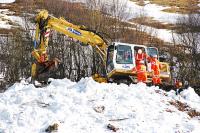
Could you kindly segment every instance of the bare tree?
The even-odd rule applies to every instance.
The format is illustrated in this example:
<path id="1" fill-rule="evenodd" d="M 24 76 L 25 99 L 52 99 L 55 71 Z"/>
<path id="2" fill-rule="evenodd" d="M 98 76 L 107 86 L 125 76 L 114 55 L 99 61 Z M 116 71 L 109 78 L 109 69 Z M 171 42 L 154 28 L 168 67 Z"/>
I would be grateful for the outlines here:
<path id="1" fill-rule="evenodd" d="M 181 61 L 181 69 L 180 73 L 183 74 L 179 77 L 184 77 L 186 81 L 187 80 L 191 82 L 191 84 L 195 85 L 199 84 L 200 78 L 200 35 L 200 15 L 198 14 L 188 14 L 188 16 L 186 17 L 179 18 L 177 22 L 178 29 L 175 31 L 178 32 L 178 35 L 174 41 L 175 44 L 182 44 L 183 46 L 181 51 L 179 52 L 181 53 L 176 53 L 176 57 L 177 55 Z"/>

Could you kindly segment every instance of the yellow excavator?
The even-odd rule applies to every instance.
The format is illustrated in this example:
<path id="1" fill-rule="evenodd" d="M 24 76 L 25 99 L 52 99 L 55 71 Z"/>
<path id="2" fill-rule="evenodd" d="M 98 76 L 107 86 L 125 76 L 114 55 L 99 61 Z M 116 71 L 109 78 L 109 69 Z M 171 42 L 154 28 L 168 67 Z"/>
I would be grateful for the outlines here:
<path id="1" fill-rule="evenodd" d="M 87 46 L 89 45 L 95 48 L 99 52 L 100 56 L 104 63 L 106 71 L 106 76 L 104 77 L 99 76 L 99 73 L 92 76 L 97 82 L 111 82 L 122 83 L 120 82 L 127 83 L 137 83 L 136 72 L 131 70 L 136 66 L 135 56 L 138 49 L 142 49 L 146 54 L 150 56 L 155 54 L 159 55 L 157 47 L 149 47 L 142 45 L 132 44 L 117 42 L 106 43 L 106 41 L 98 34 L 82 26 L 75 25 L 67 21 L 63 18 L 57 18 L 49 14 L 47 10 L 41 10 L 37 15 L 35 19 L 36 23 L 36 27 L 34 45 L 34 50 L 32 51 L 32 55 L 36 61 L 32 65 L 31 73 L 32 81 L 38 80 L 39 81 L 46 80 L 50 77 L 51 73 L 55 71 L 59 68 L 60 60 L 56 58 L 49 60 L 48 58 L 47 51 L 49 38 L 50 30 L 54 30 L 76 40 L 80 41 L 83 45 Z M 161 62 L 161 73 L 160 78 L 161 76 L 162 83 L 170 83 L 171 79 L 169 64 L 165 62 Z M 152 78 L 151 72 L 148 72 L 148 82 L 151 82 Z M 146 60 L 146 66 L 148 63 Z"/>

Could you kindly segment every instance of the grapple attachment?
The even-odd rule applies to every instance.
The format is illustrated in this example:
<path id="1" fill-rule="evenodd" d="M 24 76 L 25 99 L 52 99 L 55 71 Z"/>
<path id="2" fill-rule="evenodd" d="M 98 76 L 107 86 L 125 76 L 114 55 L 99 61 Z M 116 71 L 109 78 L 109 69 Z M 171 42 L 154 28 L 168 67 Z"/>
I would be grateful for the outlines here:
<path id="1" fill-rule="evenodd" d="M 50 60 L 43 63 L 34 63 L 32 64 L 32 68 L 31 73 L 32 77 L 31 80 L 32 78 L 32 83 L 36 82 L 34 81 L 36 80 L 40 82 L 42 82 L 47 83 L 48 79 L 48 78 L 52 77 L 50 78 L 55 78 L 56 74 L 57 73 L 59 69 L 62 65 L 60 60 L 56 58 L 52 59 L 54 60 Z"/>

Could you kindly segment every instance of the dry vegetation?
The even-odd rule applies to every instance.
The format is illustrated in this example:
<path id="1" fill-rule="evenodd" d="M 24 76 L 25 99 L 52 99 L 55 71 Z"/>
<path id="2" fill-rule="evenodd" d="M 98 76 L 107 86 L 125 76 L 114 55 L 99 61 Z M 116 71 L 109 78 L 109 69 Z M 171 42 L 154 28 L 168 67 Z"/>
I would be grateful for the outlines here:
<path id="1" fill-rule="evenodd" d="M 8 9 L 13 12 L 15 13 L 12 15 L 19 16 L 21 13 L 22 5 L 21 7 L 22 3 L 17 0 L 13 3 L 4 4 L 0 4 L 0 9 Z"/>
<path id="2" fill-rule="evenodd" d="M 179 111 L 186 112 L 191 118 L 196 117 L 200 117 L 200 112 L 198 112 L 194 109 L 193 109 L 186 104 L 179 101 L 170 101 L 169 103 L 177 108 Z"/>
<path id="3" fill-rule="evenodd" d="M 92 11 L 89 9 L 78 3 L 71 3 L 65 2 L 60 5 L 61 11 L 56 10 L 57 8 L 55 10 L 49 10 L 50 8 L 52 9 L 51 5 L 55 5 L 53 3 L 49 4 L 48 0 L 44 4 L 43 2 L 45 8 L 58 17 L 59 16 L 63 16 L 69 21 L 79 25 L 84 25 L 90 29 L 100 32 L 109 36 L 107 36 L 109 40 L 114 41 L 117 39 L 121 41 L 122 42 L 132 43 L 141 44 L 161 44 L 165 43 L 161 40 L 142 31 L 138 30 L 136 25 L 132 25 L 128 23 L 124 22 L 121 21 L 116 18 L 111 17 L 110 15 L 106 14 L 101 11 L 95 11 L 97 10 Z M 64 7 L 65 11 L 62 10 L 62 7 Z"/>
<path id="4" fill-rule="evenodd" d="M 12 34 L 16 33 L 16 29 L 5 29 L 1 28 L 0 30 L 0 34 Z"/>
<path id="5" fill-rule="evenodd" d="M 135 2 L 137 5 L 141 6 L 145 6 L 145 4 L 144 0 L 129 0 Z"/>
<path id="6" fill-rule="evenodd" d="M 149 17 L 143 16 L 145 17 L 139 17 L 131 19 L 130 21 L 135 23 L 144 25 L 152 27 L 158 29 L 166 29 L 171 30 L 175 28 L 176 26 L 172 24 L 168 24 L 161 22 L 157 21 L 159 20 L 154 20 L 153 17 Z"/>
<path id="7" fill-rule="evenodd" d="M 24 6 L 24 1 L 20 0 L 16 0 L 14 3 L 2 4 L 0 4 L 0 9 L 10 9 L 8 10 L 12 12 L 12 13 L 8 15 L 17 16 L 21 16 L 23 12 L 25 7 L 27 8 L 31 8 L 29 7 Z M 8 25 L 11 25 L 11 29 L 3 29 L 5 28 L 0 29 L 0 34 L 6 34 L 11 33 L 13 34 L 19 29 L 16 27 L 20 26 L 14 22 L 11 21 L 11 20 L 3 18 L 0 18 L 0 20 L 5 21 L 6 21 Z M 30 4 L 29 6 L 34 6 L 34 4 Z"/>
<path id="8" fill-rule="evenodd" d="M 157 4 L 163 6 L 169 7 L 169 8 L 162 10 L 166 12 L 176 13 L 180 13 L 184 14 L 191 13 L 199 13 L 200 7 L 198 5 L 200 2 L 197 0 L 148 0 L 153 4 Z M 135 2 L 139 5 L 144 6 L 144 1 L 146 0 L 131 0 Z"/>
<path id="9" fill-rule="evenodd" d="M 94 30 L 98 30 L 99 32 L 103 32 L 107 34 L 111 37 L 111 39 L 119 37 L 119 40 L 131 43 L 146 44 L 155 43 L 153 44 L 163 43 L 163 41 L 146 33 L 142 31 L 134 30 L 134 25 L 131 25 L 127 23 L 121 22 L 112 18 L 107 15 L 99 15 L 103 12 L 94 11 L 90 11 L 83 6 L 79 3 L 60 2 L 56 1 L 51 3 L 46 0 L 39 2 L 41 1 L 31 0 L 16 0 L 14 3 L 3 5 L 0 4 L 0 8 L 7 9 L 14 12 L 14 14 L 12 15 L 20 16 L 23 12 L 28 10 L 29 12 L 34 11 L 34 12 L 31 13 L 35 13 L 34 9 L 42 8 L 51 9 L 49 11 L 58 17 L 63 16 L 75 24 L 81 25 L 85 25 L 89 28 Z M 145 24 L 154 27 L 167 28 L 171 28 L 171 25 L 159 24 L 159 22 L 155 22 L 152 18 L 145 19 L 145 20 L 144 26 Z M 116 21 L 117 23 L 121 23 L 117 25 L 123 25 L 121 29 L 121 31 L 119 31 L 118 36 L 113 35 L 109 35 L 113 33 L 110 33 L 110 29 L 112 29 L 111 25 L 116 25 Z M 95 28 L 91 22 L 96 23 L 100 23 L 97 21 L 102 21 L 104 24 L 104 26 L 97 26 Z M 0 33 L 7 33 L 12 32 L 15 30 L 11 30 L 1 29 Z M 135 20 L 133 20 L 137 23 L 140 19 L 144 19 L 145 18 L 139 18 Z M 95 17 L 96 15 L 97 19 L 92 20 L 90 19 L 94 19 L 91 16 Z M 133 29 L 131 30 L 126 27 L 132 27 Z M 121 32 L 125 32 L 123 34 L 119 33 Z M 134 38 L 132 37 L 135 36 Z"/>

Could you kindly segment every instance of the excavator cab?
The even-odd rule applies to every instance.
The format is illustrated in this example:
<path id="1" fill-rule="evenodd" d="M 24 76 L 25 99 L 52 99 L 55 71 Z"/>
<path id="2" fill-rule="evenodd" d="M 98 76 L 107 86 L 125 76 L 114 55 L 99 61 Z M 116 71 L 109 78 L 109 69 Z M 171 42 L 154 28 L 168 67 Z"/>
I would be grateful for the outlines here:
<path id="1" fill-rule="evenodd" d="M 108 73 L 112 73 L 112 72 L 117 70 L 118 71 L 128 71 L 132 69 L 135 64 L 134 65 L 133 51 L 132 46 L 131 48 L 130 44 L 122 43 L 114 42 L 116 43 L 111 43 L 113 44 L 109 46 L 107 50 L 107 65 L 106 63 L 107 71 Z"/>
<path id="2" fill-rule="evenodd" d="M 152 57 L 153 55 L 157 55 L 159 60 L 159 57 L 158 48 L 154 47 L 147 47 L 147 52 L 148 56 Z"/>
<path id="3" fill-rule="evenodd" d="M 149 82 L 151 82 L 151 76 L 152 78 L 151 71 L 151 67 L 147 57 L 151 57 L 154 55 L 158 55 L 158 61 L 159 59 L 159 53 L 157 48 L 155 47 L 147 47 L 143 45 L 132 44 L 116 42 L 113 42 L 112 45 L 109 46 L 107 50 L 107 60 L 106 64 L 107 76 L 109 82 L 114 82 L 119 83 L 123 82 L 124 83 L 132 83 L 137 82 L 137 79 L 135 79 L 137 73 L 131 70 L 136 66 L 136 56 L 139 49 L 142 50 L 143 53 L 147 55 L 145 58 L 144 57 L 145 64 L 147 67 Z M 169 64 L 164 62 L 161 62 L 161 77 L 162 81 L 167 82 L 171 81 L 170 80 L 170 75 Z"/>
<path id="4" fill-rule="evenodd" d="M 128 82 L 132 82 L 129 76 L 134 74 L 132 72 L 133 67 L 135 67 L 135 63 L 134 52 L 133 44 L 123 43 L 117 42 L 113 42 L 112 45 L 109 46 L 107 50 L 107 62 L 106 66 L 107 72 L 107 77 L 110 82 L 115 82 L 119 83 L 123 82 L 127 83 Z"/>

